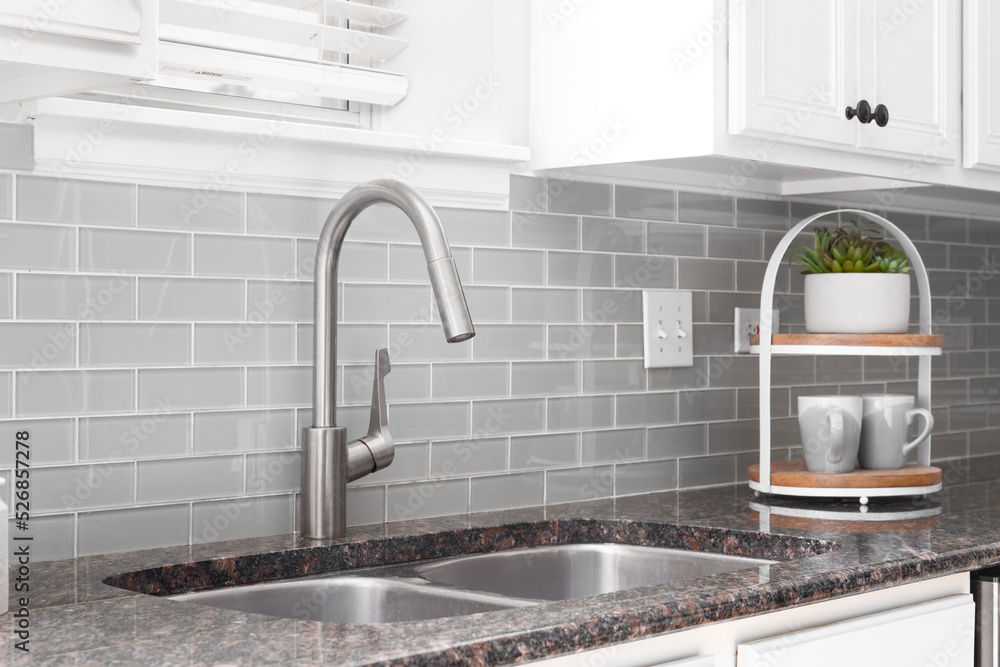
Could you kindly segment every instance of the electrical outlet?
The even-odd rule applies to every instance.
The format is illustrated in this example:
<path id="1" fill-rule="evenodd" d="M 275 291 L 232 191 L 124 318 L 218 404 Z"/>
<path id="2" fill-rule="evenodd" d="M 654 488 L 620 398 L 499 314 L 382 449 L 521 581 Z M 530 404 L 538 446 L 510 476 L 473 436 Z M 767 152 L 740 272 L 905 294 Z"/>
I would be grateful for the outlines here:
<path id="1" fill-rule="evenodd" d="M 749 337 L 759 333 L 760 319 L 760 308 L 742 308 L 736 307 L 734 318 L 734 351 L 739 354 L 750 354 L 750 344 Z M 779 320 L 779 312 L 772 309 L 772 334 L 778 330 Z"/>
<path id="2" fill-rule="evenodd" d="M 692 293 L 688 291 L 660 290 L 643 290 L 644 354 L 645 368 L 680 367 L 689 367 L 693 365 Z"/>

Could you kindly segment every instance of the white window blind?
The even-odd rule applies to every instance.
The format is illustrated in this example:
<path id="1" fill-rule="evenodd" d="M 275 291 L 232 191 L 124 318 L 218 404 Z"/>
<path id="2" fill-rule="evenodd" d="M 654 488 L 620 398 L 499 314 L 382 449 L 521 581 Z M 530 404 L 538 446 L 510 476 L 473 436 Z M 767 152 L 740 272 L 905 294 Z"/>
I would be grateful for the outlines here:
<path id="1" fill-rule="evenodd" d="M 159 87 L 179 89 L 187 94 L 216 94 L 346 110 L 348 102 L 391 106 L 406 96 L 406 76 L 383 69 L 385 63 L 407 46 L 407 41 L 381 33 L 384 29 L 407 18 L 405 13 L 356 1 L 340 0 L 159 0 Z"/>

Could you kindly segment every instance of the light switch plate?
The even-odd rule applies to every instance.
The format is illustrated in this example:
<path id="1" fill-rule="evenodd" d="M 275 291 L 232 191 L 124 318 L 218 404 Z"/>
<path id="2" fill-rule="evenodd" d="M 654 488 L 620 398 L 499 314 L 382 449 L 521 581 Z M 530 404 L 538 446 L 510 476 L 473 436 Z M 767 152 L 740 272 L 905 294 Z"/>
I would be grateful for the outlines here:
<path id="1" fill-rule="evenodd" d="M 691 367 L 693 361 L 692 293 L 688 291 L 664 290 L 643 290 L 644 368 L 683 367 Z"/>

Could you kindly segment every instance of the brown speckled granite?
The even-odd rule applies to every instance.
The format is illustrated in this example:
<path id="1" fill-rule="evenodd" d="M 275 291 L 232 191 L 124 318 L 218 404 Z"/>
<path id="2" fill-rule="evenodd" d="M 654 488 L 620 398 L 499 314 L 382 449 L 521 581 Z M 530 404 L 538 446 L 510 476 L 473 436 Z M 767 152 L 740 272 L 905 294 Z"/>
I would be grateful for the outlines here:
<path id="1" fill-rule="evenodd" d="M 850 512 L 832 521 L 763 519 L 748 507 L 753 495 L 743 485 L 352 528 L 344 540 L 316 543 L 290 535 L 32 564 L 32 651 L 27 656 L 13 649 L 10 614 L 0 619 L 0 648 L 13 664 L 64 665 L 199 665 L 224 663 L 246 665 L 483 665 L 522 662 L 711 622 L 1000 563 L 1000 474 L 989 480 L 954 484 L 932 497 L 942 510 L 937 516 L 894 523 L 862 521 Z M 104 584 L 104 580 L 159 593 L 226 584 L 461 553 L 488 551 L 527 544 L 581 541 L 664 543 L 780 559 L 763 574 L 754 569 L 593 597 L 461 617 L 400 624 L 348 626 L 272 618 L 164 599 Z M 928 505 L 905 500 L 873 502 L 873 513 L 887 504 L 902 511 Z"/>

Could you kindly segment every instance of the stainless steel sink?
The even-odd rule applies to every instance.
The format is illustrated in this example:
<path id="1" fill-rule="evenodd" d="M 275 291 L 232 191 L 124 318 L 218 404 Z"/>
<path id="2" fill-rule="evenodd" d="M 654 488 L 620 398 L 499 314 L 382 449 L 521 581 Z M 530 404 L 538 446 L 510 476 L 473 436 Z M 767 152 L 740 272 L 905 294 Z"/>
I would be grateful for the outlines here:
<path id="1" fill-rule="evenodd" d="M 301 620 L 348 624 L 395 623 L 462 615 L 527 606 L 535 603 L 474 592 L 433 586 L 422 580 L 349 576 L 332 576 L 324 578 L 296 579 L 182 594 L 169 597 L 175 600 L 184 601 L 233 610 Z"/>
<path id="2" fill-rule="evenodd" d="M 489 553 L 347 571 L 286 580 L 173 595 L 169 598 L 233 610 L 293 619 L 348 624 L 398 623 L 523 607 L 550 601 L 585 597 L 751 568 L 774 561 L 676 549 L 610 544 L 571 544 L 514 549 Z"/>
<path id="3" fill-rule="evenodd" d="M 509 597 L 543 600 L 561 600 L 585 597 L 751 568 L 772 563 L 767 560 L 683 550 L 612 544 L 571 544 L 528 548 L 451 558 L 414 567 L 414 573 L 429 581 L 465 589 L 487 592 Z"/>

